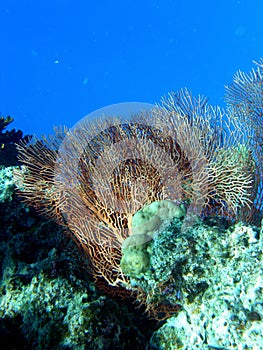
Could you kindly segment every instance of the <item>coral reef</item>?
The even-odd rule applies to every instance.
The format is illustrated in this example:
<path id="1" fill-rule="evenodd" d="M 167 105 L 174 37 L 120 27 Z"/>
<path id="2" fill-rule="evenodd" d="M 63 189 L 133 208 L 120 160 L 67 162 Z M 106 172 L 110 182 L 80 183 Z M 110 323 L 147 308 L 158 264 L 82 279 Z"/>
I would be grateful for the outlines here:
<path id="1" fill-rule="evenodd" d="M 133 277 L 146 275 L 151 266 L 151 251 L 153 243 L 146 243 L 155 236 L 151 232 L 163 220 L 155 213 L 150 220 L 147 230 L 136 235 L 135 218 L 144 210 L 143 217 L 147 217 L 145 208 L 171 203 L 178 210 L 184 208 L 184 214 L 176 225 L 180 225 L 180 231 L 186 234 L 201 219 L 220 216 L 232 223 L 240 221 L 260 225 L 263 211 L 263 194 L 262 121 L 262 94 L 258 93 L 263 81 L 263 62 L 259 60 L 256 72 L 252 70 L 251 75 L 238 75 L 233 86 L 228 88 L 229 109 L 225 110 L 208 105 L 206 97 L 193 97 L 187 89 L 172 93 L 148 113 L 140 113 L 127 120 L 122 117 L 109 116 L 90 122 L 87 117 L 69 131 L 60 130 L 54 136 L 27 143 L 22 141 L 18 147 L 20 160 L 25 166 L 16 172 L 15 177 L 21 195 L 26 202 L 55 220 L 69 231 L 88 257 L 92 272 L 96 280 L 108 286 L 108 291 L 114 294 L 126 288 L 126 295 L 133 295 L 139 303 L 144 305 L 150 316 L 159 318 L 160 310 L 166 310 L 166 317 L 178 309 L 178 305 L 161 301 L 157 295 L 149 297 L 148 287 L 133 282 Z M 173 274 L 170 270 L 170 278 L 166 272 L 167 283 Z M 151 278 L 147 283 L 151 286 Z"/>
<path id="2" fill-rule="evenodd" d="M 31 209 L 19 201 L 14 191 L 12 168 L 4 168 L 0 171 L 2 191 L 0 200 L 1 220 L 0 235 L 1 239 L 0 250 L 1 277 L 0 284 L 0 337 L 10 346 L 5 349 L 130 349 L 202 349 L 252 349 L 261 347 L 263 327 L 263 282 L 262 269 L 263 259 L 262 248 L 263 228 L 237 223 L 233 225 L 221 217 L 208 217 L 203 220 L 199 219 L 187 232 L 181 230 L 185 211 L 172 205 L 173 210 L 167 210 L 167 204 L 157 203 L 138 212 L 135 218 L 135 234 L 140 236 L 139 227 L 151 233 L 152 238 L 137 248 L 148 253 L 148 264 L 143 273 L 131 275 L 128 287 L 143 290 L 147 297 L 148 305 L 156 304 L 156 318 L 167 318 L 167 310 L 171 311 L 169 319 L 164 323 L 152 323 L 140 314 L 140 310 L 132 312 L 133 306 L 130 299 L 123 305 L 99 292 L 87 273 L 87 264 L 71 238 L 66 236 L 63 229 L 52 221 L 43 220 Z M 149 231 L 149 223 L 155 213 L 161 218 L 161 222 Z M 168 306 L 157 309 L 158 304 Z M 172 211 L 173 217 L 168 216 Z"/>
<path id="3" fill-rule="evenodd" d="M 9 131 L 7 130 L 3 131 L 12 121 L 13 123 L 13 118 L 9 116 L 5 117 L 1 116 L 0 119 L 0 165 L 5 166 L 14 166 L 19 164 L 17 157 L 18 151 L 17 153 L 16 143 L 18 143 L 22 140 L 28 141 L 32 137 L 28 135 L 23 137 L 23 134 L 21 130 L 17 130 L 13 129 Z"/>
<path id="4" fill-rule="evenodd" d="M 20 142 L 18 146 L 19 160 L 23 165 L 13 171 L 17 192 L 25 204 L 21 204 L 13 193 L 14 185 L 10 169 L 3 169 L 1 207 L 5 229 L 1 230 L 1 257 L 2 271 L 0 309 L 2 334 L 10 341 L 13 330 L 19 328 L 19 336 L 26 345 L 35 348 L 59 348 L 97 349 L 104 348 L 193 349 L 260 349 L 262 340 L 263 296 L 262 260 L 263 178 L 262 126 L 263 106 L 262 96 L 263 60 L 259 60 L 256 69 L 247 74 L 239 72 L 234 78 L 234 83 L 227 88 L 227 110 L 210 106 L 205 97 L 193 97 L 187 89 L 171 94 L 148 113 L 141 112 L 128 120 L 122 117 L 110 116 L 91 122 L 85 118 L 70 130 L 60 129 L 50 137 Z M 41 223 L 31 207 L 49 220 Z M 135 306 L 139 307 L 138 313 L 128 308 Z M 93 275 L 95 283 L 89 279 L 88 271 Z M 107 292 L 113 299 L 104 296 Z M 139 311 L 146 311 L 145 317 Z"/>
<path id="5" fill-rule="evenodd" d="M 154 324 L 148 322 L 146 318 L 128 310 L 126 306 L 118 304 L 97 291 L 87 272 L 87 263 L 81 256 L 78 249 L 72 239 L 66 235 L 62 228 L 51 221 L 43 220 L 30 208 L 21 203 L 14 191 L 15 187 L 12 174 L 13 168 L 1 168 L 0 173 L 1 185 L 0 208 L 1 215 L 0 236 L 0 332 L 1 344 L 5 344 L 5 350 L 39 349 L 118 349 L 129 348 L 144 349 L 152 332 L 150 330 Z"/>
<path id="6" fill-rule="evenodd" d="M 262 228 L 253 227 L 239 223 L 228 228 L 214 219 L 203 224 L 197 224 L 189 234 L 181 236 L 171 229 L 158 236 L 155 249 L 153 265 L 160 273 L 156 278 L 156 282 L 162 281 L 164 268 L 167 263 L 174 268 L 173 279 L 167 287 L 167 293 L 173 298 L 178 295 L 183 309 L 175 316 L 170 318 L 151 338 L 151 345 L 153 349 L 262 349 L 263 315 L 263 278 L 262 274 L 263 262 L 262 248 L 263 244 Z M 175 246 L 172 254 L 169 245 Z"/>
<path id="7" fill-rule="evenodd" d="M 0 170 L 0 201 L 3 202 L 10 202 L 12 199 L 14 192 L 15 186 L 13 178 L 13 169 L 10 167 L 4 168 L 6 167 L 1 167 Z"/>

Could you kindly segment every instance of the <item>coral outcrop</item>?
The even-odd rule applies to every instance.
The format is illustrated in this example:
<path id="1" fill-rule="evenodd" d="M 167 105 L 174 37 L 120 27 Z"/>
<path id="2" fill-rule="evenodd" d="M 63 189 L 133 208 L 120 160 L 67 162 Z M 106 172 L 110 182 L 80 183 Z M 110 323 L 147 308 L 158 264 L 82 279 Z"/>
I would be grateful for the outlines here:
<path id="1" fill-rule="evenodd" d="M 13 118 L 9 116 L 5 117 L 1 116 L 0 119 L 0 165 L 5 166 L 14 166 L 19 164 L 19 162 L 17 158 L 18 153 L 17 151 L 16 144 L 18 143 L 22 140 L 28 141 L 32 137 L 28 135 L 23 137 L 23 133 L 21 130 L 17 130 L 13 129 L 9 131 L 10 130 L 5 130 L 8 126 L 9 124 L 13 122 Z"/>
<path id="2" fill-rule="evenodd" d="M 118 349 L 129 348 L 144 349 L 152 332 L 150 331 L 152 324 L 139 314 L 129 311 L 125 305 L 121 305 L 97 291 L 96 287 L 87 274 L 87 262 L 81 256 L 75 244 L 58 225 L 51 221 L 44 220 L 31 209 L 19 201 L 15 193 L 15 188 L 12 173 L 15 168 L 0 168 L 0 182 L 1 186 L 0 209 L 0 338 L 5 350 L 18 349 L 34 349 L 38 350 L 49 349 L 59 350 L 64 349 Z"/>
<path id="3" fill-rule="evenodd" d="M 193 97 L 187 89 L 170 94 L 150 111 L 142 112 L 127 119 L 122 116 L 105 116 L 94 121 L 84 118 L 70 130 L 58 129 L 53 136 L 20 142 L 18 146 L 19 160 L 23 165 L 14 171 L 17 192 L 26 204 L 33 207 L 50 221 L 38 224 L 35 218 L 27 215 L 32 209 L 18 204 L 15 215 L 8 212 L 8 205 L 3 205 L 3 217 L 8 229 L 2 230 L 2 282 L 1 311 L 5 326 L 20 322 L 20 334 L 26 342 L 35 348 L 42 347 L 42 332 L 49 339 L 54 339 L 55 343 L 50 342 L 48 347 L 98 348 L 117 347 L 118 339 L 123 349 L 135 343 L 133 338 L 122 338 L 122 328 L 116 329 L 107 318 L 111 330 L 105 330 L 100 317 L 92 312 L 94 306 L 102 310 L 102 299 L 110 303 L 110 299 L 98 296 L 92 283 L 86 283 L 86 273 L 91 272 L 97 287 L 119 300 L 124 299 L 127 307 L 134 304 L 147 314 L 140 330 L 148 328 L 152 334 L 150 343 L 144 342 L 143 346 L 158 349 L 249 349 L 260 348 L 261 344 L 263 310 L 262 251 L 263 187 L 263 137 L 262 130 L 263 102 L 262 98 L 263 60 L 248 74 L 238 72 L 227 91 L 227 109 L 211 106 L 203 96 Z M 2 200 L 13 203 L 18 199 L 12 194 L 13 180 L 6 169 L 8 181 Z M 62 231 L 71 236 L 83 254 L 82 261 L 73 242 L 69 243 L 68 237 L 63 238 Z M 161 328 L 156 332 L 146 326 L 152 318 Z M 104 335 L 97 341 L 97 331 L 92 328 L 93 322 L 102 325 L 99 331 Z M 111 341 L 106 336 L 112 329 L 117 332 Z M 28 332 L 28 324 L 35 316 L 33 328 Z M 54 337 L 50 326 L 57 329 L 58 338 Z M 142 338 L 138 337 L 136 349 L 143 344 Z M 76 314 L 80 317 L 74 329 Z M 133 331 L 133 322 L 127 321 Z M 30 343 L 31 337 L 38 344 Z M 121 322 L 127 320 L 125 313 Z"/>
<path id="4" fill-rule="evenodd" d="M 127 348 L 164 350 L 171 349 L 250 349 L 261 347 L 263 327 L 263 254 L 262 250 L 263 228 L 240 223 L 232 225 L 223 218 L 210 217 L 197 222 L 186 232 L 181 230 L 185 212 L 173 205 L 175 216 L 170 217 L 167 209 L 168 221 L 162 216 L 162 223 L 151 231 L 152 238 L 141 245 L 128 247 L 147 253 L 147 263 L 143 272 L 130 275 L 130 285 L 138 290 L 143 290 L 149 304 L 160 303 L 167 306 L 167 309 L 158 309 L 158 318 L 167 317 L 168 306 L 173 305 L 171 316 L 165 323 L 151 323 L 145 318 L 128 310 L 129 300 L 122 306 L 98 291 L 86 272 L 86 265 L 73 241 L 52 221 L 42 221 L 34 211 L 20 202 L 15 194 L 12 168 L 3 168 L 0 173 L 2 195 L 0 199 L 1 219 L 0 235 L 1 239 L 0 250 L 1 277 L 0 284 L 0 338 L 11 345 L 5 349 L 25 349 L 29 348 L 40 349 L 119 349 Z M 144 210 L 135 217 L 135 227 L 146 224 L 152 216 L 165 206 L 156 204 L 146 210 L 148 220 L 144 221 Z"/>

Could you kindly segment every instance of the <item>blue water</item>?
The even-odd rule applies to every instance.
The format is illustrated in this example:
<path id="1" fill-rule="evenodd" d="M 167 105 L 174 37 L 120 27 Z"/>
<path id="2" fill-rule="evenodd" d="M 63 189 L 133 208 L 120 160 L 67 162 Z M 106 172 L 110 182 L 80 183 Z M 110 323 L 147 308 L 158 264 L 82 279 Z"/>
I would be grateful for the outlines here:
<path id="1" fill-rule="evenodd" d="M 125 102 L 138 102 L 153 103 L 172 90 L 187 86 L 195 94 L 203 94 L 208 96 L 212 104 L 224 105 L 224 85 L 231 83 L 235 70 L 249 71 L 253 65 L 251 60 L 258 60 L 263 54 L 263 28 L 262 24 L 263 0 L 212 0 L 136 1 L 90 1 L 48 0 L 44 1 L 18 0 L 0 0 L 0 42 L 1 46 L 0 65 L 0 115 L 11 115 L 15 120 L 10 127 L 21 128 L 25 133 L 34 134 L 52 133 L 53 125 L 66 125 L 70 127 L 85 115 L 110 104 Z"/>

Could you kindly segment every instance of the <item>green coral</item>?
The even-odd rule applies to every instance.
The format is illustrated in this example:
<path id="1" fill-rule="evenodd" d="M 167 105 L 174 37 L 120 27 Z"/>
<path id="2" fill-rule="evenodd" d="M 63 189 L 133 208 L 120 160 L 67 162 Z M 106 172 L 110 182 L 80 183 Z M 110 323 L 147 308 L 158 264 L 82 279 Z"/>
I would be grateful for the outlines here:
<path id="1" fill-rule="evenodd" d="M 158 234 L 167 223 L 171 222 L 171 220 L 175 218 L 179 219 L 185 216 L 186 211 L 184 206 L 182 205 L 177 206 L 174 201 L 166 200 L 162 200 L 160 201 L 155 201 L 143 207 L 134 214 L 132 218 L 131 225 L 131 230 L 132 234 L 126 238 L 122 245 L 122 250 L 128 247 L 141 245 L 148 241 L 152 239 L 154 235 Z"/>
<path id="2" fill-rule="evenodd" d="M 182 206 L 177 206 L 173 201 L 166 200 L 152 202 L 151 204 L 145 206 L 133 215 L 131 227 L 132 234 L 123 242 L 122 249 L 122 257 L 120 265 L 122 270 L 127 276 L 134 277 L 140 277 L 148 271 L 150 267 L 151 254 L 152 254 L 150 241 L 173 220 L 181 219 L 185 214 L 185 208 Z"/>
<path id="3" fill-rule="evenodd" d="M 141 276 L 141 274 L 146 273 L 150 265 L 150 256 L 146 249 L 145 250 L 143 244 L 138 247 L 135 246 L 129 247 L 123 251 L 123 256 L 121 262 L 121 268 L 124 273 L 128 276 L 137 277 Z"/>
<path id="4" fill-rule="evenodd" d="M 141 234 L 149 234 L 149 232 L 156 231 L 164 220 L 170 220 L 174 218 L 179 218 L 185 215 L 185 208 L 182 206 L 177 206 L 174 201 L 166 200 L 159 201 L 155 201 L 145 206 L 134 214 L 132 218 L 132 232 L 136 234 L 140 233 Z"/>

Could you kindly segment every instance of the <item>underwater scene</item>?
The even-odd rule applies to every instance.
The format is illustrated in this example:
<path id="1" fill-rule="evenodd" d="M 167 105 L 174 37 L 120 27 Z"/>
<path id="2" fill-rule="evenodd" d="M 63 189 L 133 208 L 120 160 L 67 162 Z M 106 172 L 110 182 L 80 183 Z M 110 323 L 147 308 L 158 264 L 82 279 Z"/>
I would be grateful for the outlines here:
<path id="1" fill-rule="evenodd" d="M 3 46 L 7 54 L 0 59 L 2 68 L 0 98 L 0 343 L 3 350 L 67 350 L 133 349 L 164 350 L 263 350 L 263 53 L 262 29 L 259 23 L 263 9 L 260 1 L 226 1 L 218 2 L 150 1 L 140 2 L 100 1 L 96 3 L 55 0 L 37 4 L 32 1 L 4 1 L 0 5 L 0 18 L 4 25 Z M 221 52 L 215 51 L 218 44 L 224 45 Z"/>

